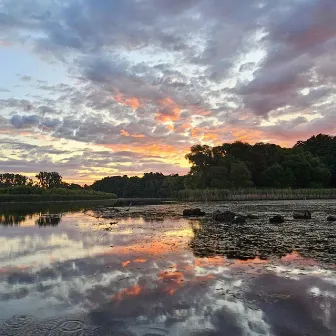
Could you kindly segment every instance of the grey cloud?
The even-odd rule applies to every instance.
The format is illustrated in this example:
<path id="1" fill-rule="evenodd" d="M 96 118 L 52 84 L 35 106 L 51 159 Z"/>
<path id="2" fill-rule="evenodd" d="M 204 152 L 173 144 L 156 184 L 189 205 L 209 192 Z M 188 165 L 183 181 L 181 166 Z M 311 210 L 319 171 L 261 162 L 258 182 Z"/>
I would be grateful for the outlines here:
<path id="1" fill-rule="evenodd" d="M 25 116 L 17 115 L 18 114 L 14 115 L 10 118 L 10 123 L 16 128 L 21 128 L 30 127 L 36 125 L 38 125 L 40 121 L 39 117 L 36 115 Z"/>
<path id="2" fill-rule="evenodd" d="M 333 112 L 329 112 L 323 116 L 310 121 L 303 117 L 299 117 L 293 120 L 289 121 L 279 121 L 276 125 L 264 127 L 261 128 L 266 135 L 272 139 L 279 138 L 286 141 L 301 139 L 305 139 L 309 137 L 313 134 L 318 134 L 322 133 L 327 134 L 334 134 L 336 131 L 336 116 Z"/>
<path id="3" fill-rule="evenodd" d="M 22 80 L 20 81 L 28 82 L 32 80 L 32 77 L 30 76 L 25 75 L 20 78 Z"/>
<path id="4" fill-rule="evenodd" d="M 201 121 L 201 128 L 225 133 L 230 125 L 263 130 L 267 134 L 273 133 L 282 139 L 287 134 L 294 137 L 289 126 L 301 134 L 309 132 L 315 133 L 315 129 L 333 131 L 327 125 L 332 119 L 328 102 L 335 93 L 334 51 L 336 26 L 334 18 L 336 11 L 334 0 L 291 1 L 287 0 L 241 1 L 219 0 L 184 0 L 180 1 L 150 0 L 135 1 L 75 0 L 70 2 L 33 0 L 23 0 L 16 4 L 9 0 L 3 0 L 0 5 L 0 23 L 5 38 L 10 37 L 15 42 L 21 42 L 49 61 L 60 62 L 68 69 L 72 84 L 51 85 L 46 82 L 36 81 L 37 88 L 46 98 L 0 100 L 0 106 L 8 113 L 12 113 L 10 124 L 19 129 L 36 127 L 54 137 L 104 145 L 144 145 L 164 143 L 178 148 L 191 140 L 184 135 L 186 126 L 194 120 Z M 300 113 L 307 114 L 319 114 L 321 119 L 309 122 L 299 118 L 291 124 L 281 123 L 274 128 L 265 128 L 258 126 L 264 118 Z M 175 132 L 170 132 L 157 118 L 158 113 L 173 121 Z M 254 52 L 264 51 L 263 59 L 255 59 Z M 174 118 L 174 107 L 181 111 L 179 118 Z M 121 136 L 123 129 L 132 136 Z M 141 133 L 145 138 L 131 137 Z M 251 72 L 251 76 L 244 77 L 244 72 Z M 207 110 L 211 119 L 204 115 Z M 242 119 L 245 114 L 252 117 Z M 29 111 L 29 115 L 19 115 Z M 120 156 L 120 162 L 126 159 Z"/>
<path id="5" fill-rule="evenodd" d="M 255 99 L 248 97 L 243 97 L 245 106 L 250 108 L 257 114 L 266 115 L 273 110 L 289 104 L 298 108 L 302 108 L 300 96 L 295 93 L 300 89 L 320 86 L 326 83 L 328 77 L 320 66 L 332 51 L 332 45 L 330 41 L 334 38 L 336 31 L 336 25 L 333 19 L 336 13 L 336 4 L 331 0 L 315 1 L 298 1 L 289 5 L 280 7 L 276 10 L 271 11 L 266 21 L 265 29 L 267 33 L 263 40 L 264 45 L 267 51 L 267 55 L 260 68 L 254 75 L 254 79 L 243 86 L 239 93 L 255 93 L 259 95 L 258 104 L 255 104 Z M 316 66 L 320 69 L 316 73 Z M 277 100 L 276 104 L 271 102 Z"/>
<path id="6" fill-rule="evenodd" d="M 34 126 L 38 126 L 50 128 L 54 128 L 61 122 L 57 119 L 53 118 L 54 119 L 46 118 L 41 118 L 37 115 L 22 115 L 14 114 L 9 120 L 12 126 L 19 129 L 24 128 L 29 128 Z"/>
<path id="7" fill-rule="evenodd" d="M 33 105 L 32 105 L 31 101 L 25 99 L 21 99 L 9 98 L 8 99 L 4 99 L 0 100 L 0 104 L 1 108 L 19 109 L 25 111 L 29 111 L 33 109 Z"/>

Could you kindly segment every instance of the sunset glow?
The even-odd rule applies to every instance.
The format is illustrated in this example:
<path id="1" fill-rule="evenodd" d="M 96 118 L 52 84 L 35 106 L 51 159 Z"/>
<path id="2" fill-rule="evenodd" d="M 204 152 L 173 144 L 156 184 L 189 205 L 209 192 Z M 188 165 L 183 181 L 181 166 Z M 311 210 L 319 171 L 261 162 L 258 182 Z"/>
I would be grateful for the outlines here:
<path id="1" fill-rule="evenodd" d="M 267 142 L 290 146 L 315 134 L 336 134 L 335 92 L 336 85 L 334 45 L 336 33 L 336 5 L 334 0 L 290 1 L 230 1 L 226 0 L 176 1 L 168 5 L 168 1 L 141 0 L 113 1 L 58 1 L 20 0 L 15 6 L 6 0 L 0 3 L 0 60 L 1 64 L 0 93 L 0 171 L 19 173 L 32 177 L 42 166 L 45 171 L 58 171 L 68 182 L 89 183 L 106 176 L 121 175 L 140 176 L 144 173 L 154 172 L 187 174 L 190 166 L 185 157 L 191 146 L 200 143 L 212 146 L 237 140 L 250 143 Z"/>

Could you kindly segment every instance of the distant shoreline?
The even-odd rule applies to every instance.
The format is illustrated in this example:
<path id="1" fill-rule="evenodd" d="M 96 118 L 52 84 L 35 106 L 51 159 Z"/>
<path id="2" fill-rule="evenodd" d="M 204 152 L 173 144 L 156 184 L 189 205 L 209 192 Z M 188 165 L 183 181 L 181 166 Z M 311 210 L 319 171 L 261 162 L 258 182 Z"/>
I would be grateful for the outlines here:
<path id="1" fill-rule="evenodd" d="M 16 204 L 26 204 L 75 203 L 86 203 L 90 202 L 97 203 L 108 203 L 112 206 L 151 204 L 182 202 L 217 202 L 252 201 L 268 201 L 323 200 L 332 200 L 336 199 L 336 189 L 261 189 L 259 190 L 253 189 L 231 190 L 210 189 L 206 190 L 187 190 L 181 191 L 173 198 L 140 198 L 136 197 L 132 198 L 100 198 L 96 196 L 82 195 L 78 196 L 62 195 L 4 195 L 5 197 L 0 196 L 0 207 L 5 205 Z M 8 200 L 8 196 L 12 199 Z"/>
<path id="2" fill-rule="evenodd" d="M 31 203 L 35 204 L 38 203 L 44 204 L 45 203 L 61 203 L 74 202 L 107 201 L 116 201 L 116 198 L 99 198 L 92 196 L 93 197 L 85 196 L 73 196 L 61 195 L 53 196 L 49 197 L 45 195 L 10 195 L 12 197 L 8 197 L 9 195 L 4 195 L 7 196 L 2 198 L 0 194 L 0 205 L 5 204 L 18 204 L 22 203 L 26 204 Z M 10 200 L 7 199 L 10 198 Z"/>
<path id="3" fill-rule="evenodd" d="M 307 200 L 336 199 L 336 188 L 331 189 L 240 189 L 236 190 L 224 189 L 189 190 L 183 190 L 178 193 L 178 200 L 181 201 L 196 201 L 194 202 L 203 201 L 251 201 L 292 200 Z"/>

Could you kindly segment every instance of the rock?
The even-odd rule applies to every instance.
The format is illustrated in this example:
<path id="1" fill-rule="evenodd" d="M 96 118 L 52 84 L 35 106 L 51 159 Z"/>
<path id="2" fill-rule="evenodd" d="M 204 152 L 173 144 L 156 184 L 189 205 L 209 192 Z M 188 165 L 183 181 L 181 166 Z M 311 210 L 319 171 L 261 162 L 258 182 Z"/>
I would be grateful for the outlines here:
<path id="1" fill-rule="evenodd" d="M 255 219 L 258 219 L 258 215 L 252 214 L 247 214 L 246 217 L 248 219 L 253 219 L 251 220 Z"/>
<path id="2" fill-rule="evenodd" d="M 269 221 L 271 223 L 284 223 L 285 221 L 284 217 L 280 215 L 275 215 L 275 216 L 270 218 Z"/>
<path id="3" fill-rule="evenodd" d="M 327 217 L 327 221 L 333 222 L 336 221 L 336 215 L 331 215 Z"/>
<path id="4" fill-rule="evenodd" d="M 213 218 L 215 221 L 222 222 L 230 222 L 234 220 L 237 215 L 234 213 L 230 211 L 221 212 L 219 211 L 215 211 L 213 214 Z"/>
<path id="5" fill-rule="evenodd" d="M 312 218 L 311 213 L 310 211 L 306 210 L 301 210 L 299 211 L 295 211 L 293 215 L 294 219 L 310 219 Z"/>
<path id="6" fill-rule="evenodd" d="M 245 224 L 246 222 L 246 217 L 241 215 L 237 215 L 232 222 L 235 224 Z"/>
<path id="7" fill-rule="evenodd" d="M 197 208 L 195 209 L 185 209 L 183 212 L 183 216 L 186 217 L 198 217 L 207 215 L 204 213 L 206 212 L 201 211 L 201 209 Z"/>

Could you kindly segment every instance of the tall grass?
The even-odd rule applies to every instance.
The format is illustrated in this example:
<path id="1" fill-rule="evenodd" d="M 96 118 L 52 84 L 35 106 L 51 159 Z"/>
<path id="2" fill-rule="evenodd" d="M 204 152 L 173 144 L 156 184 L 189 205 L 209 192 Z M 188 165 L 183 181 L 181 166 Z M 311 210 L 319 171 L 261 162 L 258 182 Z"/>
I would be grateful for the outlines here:
<path id="1" fill-rule="evenodd" d="M 115 194 L 99 192 L 90 189 L 86 190 L 81 189 L 77 190 L 72 190 L 63 188 L 45 189 L 40 188 L 36 187 L 24 186 L 17 186 L 19 187 L 0 188 L 0 202 L 41 202 L 64 201 L 91 200 L 113 199 L 117 198 Z"/>
<path id="2" fill-rule="evenodd" d="M 294 200 L 317 199 L 336 199 L 336 189 L 237 189 L 239 190 L 231 189 L 206 189 L 204 190 L 186 190 L 180 191 L 177 195 L 177 199 L 181 201 L 226 201 L 271 200 Z"/>

